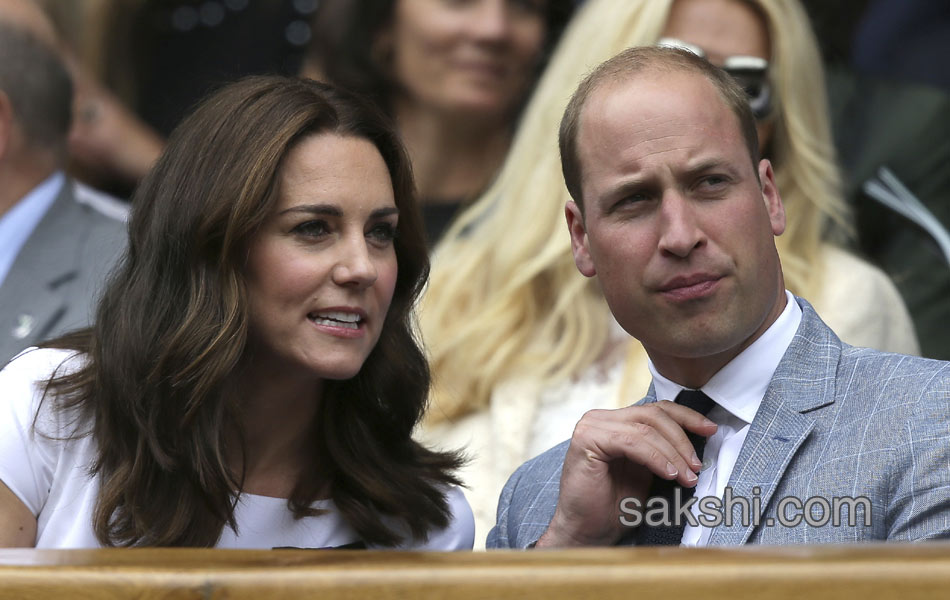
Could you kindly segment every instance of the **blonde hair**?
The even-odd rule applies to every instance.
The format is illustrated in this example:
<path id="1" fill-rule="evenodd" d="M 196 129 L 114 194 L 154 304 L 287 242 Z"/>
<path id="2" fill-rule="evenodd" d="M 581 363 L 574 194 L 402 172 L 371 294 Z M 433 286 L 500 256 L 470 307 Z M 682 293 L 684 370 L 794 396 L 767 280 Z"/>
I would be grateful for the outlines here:
<path id="1" fill-rule="evenodd" d="M 573 91 L 590 70 L 630 46 L 655 44 L 665 26 L 673 0 L 588 0 L 569 26 L 525 110 L 507 158 L 494 184 L 455 222 L 436 249 L 429 287 L 420 316 L 434 376 L 433 403 L 428 417 L 431 424 L 487 407 L 492 390 L 507 377 L 535 375 L 553 382 L 579 374 L 605 351 L 610 313 L 595 281 L 581 276 L 575 268 L 563 212 L 569 196 L 563 180 L 557 142 L 558 126 Z M 848 230 L 848 213 L 840 191 L 826 105 L 822 68 L 815 39 L 804 11 L 794 0 L 756 0 L 748 2 L 759 10 L 767 24 L 771 42 L 771 75 L 777 98 L 771 156 L 789 218 L 785 234 L 777 240 L 787 287 L 796 294 L 814 295 L 820 278 L 819 249 L 826 231 L 834 223 Z"/>

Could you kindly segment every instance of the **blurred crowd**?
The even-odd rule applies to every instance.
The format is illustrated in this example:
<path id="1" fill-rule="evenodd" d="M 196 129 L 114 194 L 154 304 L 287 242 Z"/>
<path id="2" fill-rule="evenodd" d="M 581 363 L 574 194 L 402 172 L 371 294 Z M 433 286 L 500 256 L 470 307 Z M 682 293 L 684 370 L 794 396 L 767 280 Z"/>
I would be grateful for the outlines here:
<path id="1" fill-rule="evenodd" d="M 369 100 L 392 122 L 408 152 L 433 267 L 418 317 L 435 384 L 418 437 L 444 449 L 464 448 L 471 460 L 460 473 L 475 514 L 476 540 L 484 541 L 501 487 L 517 465 L 569 436 L 580 415 L 593 408 L 616 408 L 639 400 L 649 383 L 646 352 L 614 322 L 598 286 L 576 272 L 564 220 L 565 190 L 557 144 L 557 128 L 571 93 L 593 67 L 631 45 L 672 45 L 703 56 L 739 81 L 752 103 L 762 155 L 772 161 L 789 222 L 777 243 L 788 289 L 811 300 L 825 320 L 847 344 L 950 360 L 950 20 L 950 5 L 941 2 L 895 0 L 418 0 L 37 0 L 56 29 L 34 28 L 66 65 L 71 84 L 71 109 L 56 132 L 27 128 L 22 156 L 0 147 L 0 232 L 12 231 L 17 203 L 53 176 L 76 182 L 77 201 L 94 209 L 80 249 L 64 250 L 95 272 L 66 278 L 84 285 L 64 292 L 73 298 L 87 295 L 122 252 L 125 210 L 178 124 L 207 94 L 247 75 L 297 75 L 342 86 Z M 0 239 L 1 362 L 24 347 L 83 323 L 90 300 L 59 310 L 50 324 L 41 323 L 38 294 L 26 294 L 15 264 L 32 250 L 27 238 L 14 247 Z M 50 237 L 78 222 L 50 198 L 24 232 L 57 210 L 66 223 L 52 227 Z M 64 275 L 39 273 L 53 260 L 32 260 L 28 276 L 59 281 Z"/>

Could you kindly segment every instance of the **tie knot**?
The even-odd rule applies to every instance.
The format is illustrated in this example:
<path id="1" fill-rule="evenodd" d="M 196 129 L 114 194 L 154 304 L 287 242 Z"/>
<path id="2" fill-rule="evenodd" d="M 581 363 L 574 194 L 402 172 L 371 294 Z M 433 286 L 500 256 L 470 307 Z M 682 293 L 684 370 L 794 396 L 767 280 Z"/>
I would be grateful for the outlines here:
<path id="1" fill-rule="evenodd" d="M 676 403 L 696 411 L 705 416 L 708 414 L 711 409 L 715 406 L 715 402 L 700 390 L 694 390 L 684 389 L 676 396 L 675 403 Z"/>

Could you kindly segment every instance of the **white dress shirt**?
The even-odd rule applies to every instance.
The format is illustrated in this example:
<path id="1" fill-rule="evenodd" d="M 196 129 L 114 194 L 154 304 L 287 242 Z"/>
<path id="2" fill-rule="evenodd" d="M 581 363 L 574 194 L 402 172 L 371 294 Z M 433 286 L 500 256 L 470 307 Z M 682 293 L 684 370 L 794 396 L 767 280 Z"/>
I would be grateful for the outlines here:
<path id="1" fill-rule="evenodd" d="M 802 312 L 793 295 L 786 290 L 787 305 L 773 324 L 756 340 L 713 376 L 701 390 L 717 403 L 706 417 L 718 425 L 717 432 L 708 438 L 703 454 L 703 465 L 693 496 L 698 499 L 710 496 L 722 497 L 752 421 L 761 403 L 767 388 L 780 361 L 790 344 L 801 322 Z M 649 361 L 648 366 L 652 374 L 657 400 L 672 400 L 685 388 L 658 373 L 653 363 Z M 686 524 L 682 540 L 683 546 L 705 546 L 712 532 L 711 528 Z M 698 502 L 692 506 L 692 513 L 700 518 Z"/>
<path id="2" fill-rule="evenodd" d="M 57 171 L 33 189 L 4 214 L 0 218 L 0 284 L 1 286 L 21 249 L 54 202 L 65 182 L 65 175 L 61 172 Z"/>

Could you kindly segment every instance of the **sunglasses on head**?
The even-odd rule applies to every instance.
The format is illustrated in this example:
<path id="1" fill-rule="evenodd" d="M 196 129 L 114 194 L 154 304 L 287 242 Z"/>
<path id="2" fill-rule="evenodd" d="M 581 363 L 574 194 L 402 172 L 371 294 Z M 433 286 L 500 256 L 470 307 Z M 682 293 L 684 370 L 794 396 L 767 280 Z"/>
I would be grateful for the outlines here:
<path id="1" fill-rule="evenodd" d="M 726 58 L 721 68 L 731 76 L 746 92 L 753 115 L 758 120 L 766 119 L 770 115 L 772 108 L 772 91 L 768 76 L 768 60 L 759 57 L 739 55 Z M 661 38 L 657 44 L 659 46 L 683 49 L 706 59 L 706 52 L 698 46 L 675 38 Z"/>

